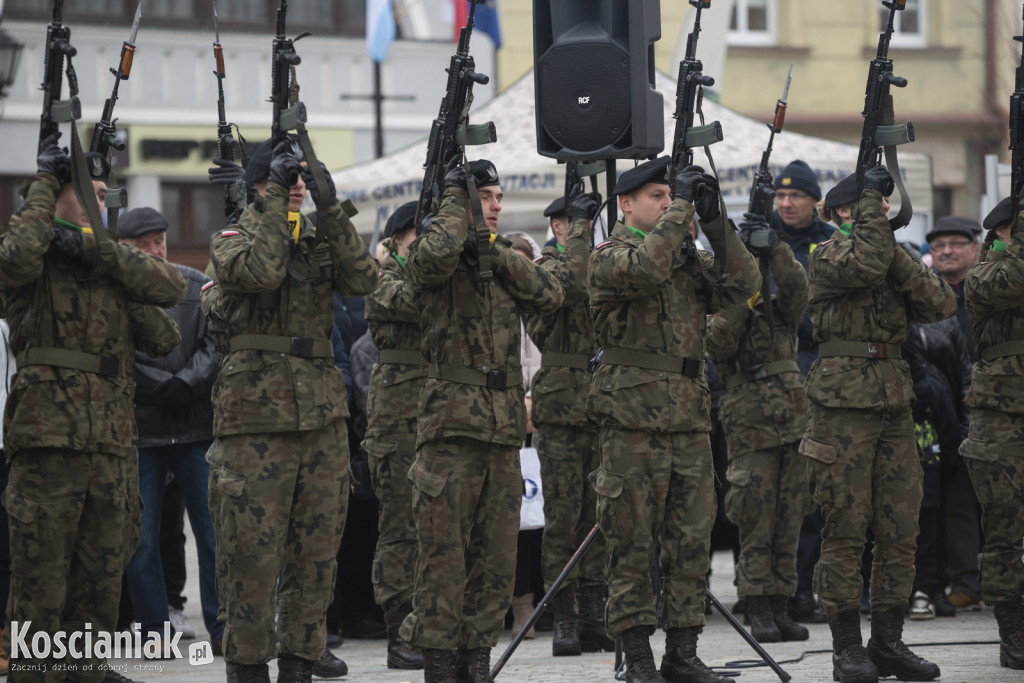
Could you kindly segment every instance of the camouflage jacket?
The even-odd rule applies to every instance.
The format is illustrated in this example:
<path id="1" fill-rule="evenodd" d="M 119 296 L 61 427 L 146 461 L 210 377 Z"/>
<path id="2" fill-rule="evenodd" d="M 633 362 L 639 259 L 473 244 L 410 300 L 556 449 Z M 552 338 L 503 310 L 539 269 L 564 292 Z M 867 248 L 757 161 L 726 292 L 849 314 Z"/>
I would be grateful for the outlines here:
<path id="1" fill-rule="evenodd" d="M 859 203 L 859 216 L 847 236 L 841 229 L 811 254 L 809 268 L 810 290 L 810 310 L 816 342 L 843 341 L 873 342 L 901 345 L 907 337 L 912 322 L 929 323 L 949 318 L 956 312 L 956 299 L 950 287 L 933 272 L 896 243 L 877 190 L 864 190 Z M 805 381 L 807 399 L 823 406 L 877 410 L 908 408 L 913 400 L 912 382 L 907 362 L 895 358 L 877 359 L 843 356 L 828 356 L 815 360 Z"/>
<path id="2" fill-rule="evenodd" d="M 416 293 L 415 302 L 420 311 L 421 347 L 433 374 L 464 373 L 475 378 L 490 376 L 507 388 L 492 388 L 435 377 L 427 380 L 419 396 L 418 443 L 441 437 L 462 436 L 500 445 L 520 445 L 525 437 L 524 389 L 520 377 L 521 314 L 554 312 L 563 302 L 563 290 L 554 276 L 512 251 L 501 237 L 479 248 L 487 249 L 494 278 L 481 282 L 476 268 L 468 265 L 464 251 L 469 230 L 468 199 L 464 189 L 447 188 L 430 230 L 419 236 L 411 245 L 405 271 Z"/>
<path id="3" fill-rule="evenodd" d="M 402 267 L 390 253 L 383 262 L 376 290 L 366 297 L 365 317 L 372 335 L 375 346 L 382 352 L 394 350 L 417 355 L 422 365 L 378 361 L 373 368 L 367 402 L 367 436 L 381 436 L 395 433 L 416 434 L 419 390 L 427 374 L 426 361 L 421 355 L 420 311 L 414 300 L 414 293 Z"/>
<path id="4" fill-rule="evenodd" d="M 988 249 L 979 263 L 971 267 L 965 282 L 965 299 L 975 343 L 980 357 L 990 348 L 997 344 L 1008 342 L 1024 343 L 1024 232 L 1014 232 L 1005 252 Z M 1024 414 L 1024 355 L 1013 353 L 986 360 L 980 359 L 974 364 L 970 388 L 965 399 L 966 407 L 995 410 L 1018 415 Z M 1019 224 L 1024 218 L 1018 218 Z"/>
<path id="5" fill-rule="evenodd" d="M 770 300 L 772 308 L 772 329 L 765 315 L 766 302 L 761 298 L 753 305 L 739 304 L 708 318 L 707 343 L 708 356 L 714 361 L 727 390 L 721 404 L 720 413 L 730 457 L 800 441 L 806 426 L 806 400 L 803 392 L 802 377 L 797 366 L 797 333 L 807 307 L 808 295 L 807 275 L 787 243 L 780 242 L 770 251 L 769 262 L 776 289 Z M 786 361 L 792 364 L 792 370 L 782 370 Z"/>
<path id="6" fill-rule="evenodd" d="M 651 231 L 641 239 L 620 222 L 615 225 L 609 239 L 596 248 L 590 258 L 590 300 L 595 321 L 596 339 L 603 358 L 611 348 L 664 357 L 664 360 L 702 362 L 705 354 L 705 315 L 745 302 L 757 289 L 761 277 L 753 259 L 724 215 L 701 227 L 716 254 L 699 251 L 685 257 L 681 250 L 694 210 L 692 204 L 677 198 Z M 710 393 L 703 371 L 691 377 L 683 373 L 600 363 L 593 377 L 587 410 L 599 424 L 659 432 L 709 431 Z M 711 277 L 718 281 L 715 285 L 703 276 L 697 260 L 702 260 Z"/>
<path id="7" fill-rule="evenodd" d="M 563 305 L 556 311 L 547 315 L 531 315 L 526 318 L 527 333 L 542 354 L 542 366 L 535 374 L 531 387 L 533 424 L 540 426 L 547 424 L 570 426 L 586 424 L 586 399 L 590 389 L 590 377 L 587 365 L 596 352 L 587 285 L 587 271 L 591 249 L 591 230 L 587 221 L 582 219 L 574 222 L 570 228 L 563 253 L 554 246 L 545 247 L 537 264 L 559 280 L 565 295 Z M 568 367 L 565 359 L 551 354 L 567 355 L 582 363 L 582 367 Z"/>
<path id="8" fill-rule="evenodd" d="M 106 241 L 101 276 L 78 277 L 82 265 L 48 251 L 54 230 L 54 209 L 59 190 L 58 182 L 49 174 L 41 174 L 30 184 L 24 205 L 14 215 L 7 230 L 0 229 L 0 308 L 5 308 L 18 365 L 5 413 L 4 445 L 8 456 L 29 448 L 62 448 L 124 456 L 130 453 L 137 435 L 133 404 L 134 384 L 132 372 L 135 349 L 154 357 L 167 355 L 181 339 L 175 323 L 160 308 L 175 306 L 186 292 L 186 282 L 174 265 L 128 246 Z M 117 370 L 98 373 L 32 360 L 31 354 L 56 348 L 69 365 L 81 365 L 69 359 L 74 352 L 102 358 Z"/>
<path id="9" fill-rule="evenodd" d="M 332 202 L 326 214 L 318 217 L 318 228 L 303 217 L 298 240 L 294 240 L 287 220 L 289 189 L 270 181 L 265 197 L 246 208 L 235 224 L 213 236 L 211 250 L 217 285 L 203 290 L 203 307 L 222 358 L 213 394 L 215 436 L 248 433 L 316 430 L 348 415 L 347 398 L 342 372 L 335 367 L 329 341 L 334 321 L 332 300 L 334 290 L 348 296 L 369 293 L 375 288 L 377 264 L 353 226 L 344 217 L 338 200 Z M 315 345 L 322 350 L 313 354 L 252 349 L 253 344 L 239 341 L 270 337 L 300 339 L 303 346 Z M 326 231 L 326 238 L 317 241 L 316 232 Z"/>

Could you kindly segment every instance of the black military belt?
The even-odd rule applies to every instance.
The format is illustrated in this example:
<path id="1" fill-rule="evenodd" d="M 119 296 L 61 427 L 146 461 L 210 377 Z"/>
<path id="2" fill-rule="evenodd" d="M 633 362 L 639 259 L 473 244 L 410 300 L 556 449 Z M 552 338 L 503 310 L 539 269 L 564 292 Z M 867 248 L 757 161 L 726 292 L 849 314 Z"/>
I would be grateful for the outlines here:
<path id="1" fill-rule="evenodd" d="M 73 350 L 50 347 L 30 347 L 16 357 L 17 366 L 43 365 L 59 367 L 111 377 L 128 375 L 128 367 L 127 363 L 115 357 L 102 356 Z"/>
<path id="2" fill-rule="evenodd" d="M 638 368 L 672 373 L 692 377 L 703 375 L 704 371 L 704 360 L 649 353 L 620 348 L 605 348 L 600 354 L 599 363 Z"/>
<path id="3" fill-rule="evenodd" d="M 829 341 L 820 343 L 818 348 L 820 357 L 842 356 L 875 359 L 902 359 L 901 349 L 898 344 L 860 341 Z"/>
<path id="4" fill-rule="evenodd" d="M 333 348 L 329 340 L 270 335 L 252 334 L 244 334 L 232 337 L 230 341 L 230 352 L 249 350 L 281 353 L 304 358 L 333 358 Z"/>
<path id="5" fill-rule="evenodd" d="M 1012 340 L 991 345 L 979 350 L 979 358 L 987 362 L 1002 357 L 1024 355 L 1024 340 Z"/>
<path id="6" fill-rule="evenodd" d="M 726 383 L 727 389 L 731 390 L 741 385 L 784 373 L 800 371 L 798 364 L 794 361 L 790 360 L 783 360 L 765 364 L 753 371 L 741 371 L 742 374 L 731 376 Z"/>
<path id="7" fill-rule="evenodd" d="M 584 354 L 579 354 L 557 353 L 543 353 L 541 359 L 541 368 L 563 367 L 586 370 L 590 360 L 588 356 Z"/>
<path id="8" fill-rule="evenodd" d="M 523 378 L 521 369 L 513 372 L 497 371 L 485 371 L 467 367 L 444 366 L 431 366 L 428 372 L 428 378 L 448 381 L 475 386 L 504 390 L 516 386 L 522 386 Z"/>
<path id="9" fill-rule="evenodd" d="M 397 349 L 379 349 L 378 364 L 399 364 L 421 366 L 425 366 L 428 364 L 421 352 L 413 350 Z"/>

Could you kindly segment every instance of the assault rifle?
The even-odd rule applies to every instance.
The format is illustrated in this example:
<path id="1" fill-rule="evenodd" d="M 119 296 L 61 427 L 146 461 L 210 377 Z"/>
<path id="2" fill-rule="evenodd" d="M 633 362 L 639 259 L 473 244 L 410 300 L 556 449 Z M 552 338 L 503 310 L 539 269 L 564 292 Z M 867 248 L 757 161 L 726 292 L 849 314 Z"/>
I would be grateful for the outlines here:
<path id="1" fill-rule="evenodd" d="M 590 176 L 592 190 L 591 194 L 600 206 L 602 204 L 601 197 L 596 188 L 597 182 L 597 176 L 606 171 L 606 165 L 604 161 L 596 161 L 588 162 L 568 160 L 566 166 L 564 196 L 564 206 L 567 213 L 572 197 L 578 192 L 585 191 L 584 177 Z M 591 242 L 593 247 L 595 233 L 592 229 L 591 236 Z M 597 215 L 600 216 L 600 210 Z"/>
<path id="2" fill-rule="evenodd" d="M 64 57 L 69 59 L 77 54 L 76 48 L 70 44 L 70 28 L 62 24 L 63 0 L 54 0 L 51 20 L 47 29 L 44 62 L 44 79 L 41 87 L 44 94 L 38 147 L 41 151 L 43 142 L 52 135 L 59 133 L 59 124 L 72 121 L 81 117 L 81 107 L 77 95 L 73 93 L 68 100 L 60 100 L 63 78 Z"/>
<path id="3" fill-rule="evenodd" d="M 1020 195 L 1024 188 L 1024 35 L 1017 35 L 1014 40 L 1022 43 L 1022 50 L 1021 63 L 1016 67 L 1015 80 L 1015 90 L 1010 100 L 1010 115 L 1009 119 L 1010 143 L 1008 148 L 1012 151 L 1011 158 L 1011 215 L 1015 221 L 1020 209 Z"/>
<path id="4" fill-rule="evenodd" d="M 748 203 L 748 212 L 759 215 L 770 222 L 773 210 L 775 192 L 773 179 L 769 169 L 769 161 L 772 150 L 774 136 L 782 131 L 787 105 L 788 92 L 792 76 L 792 66 L 790 66 L 782 98 L 777 101 L 773 121 L 767 124 L 770 131 L 770 136 L 754 178 Z"/>
<path id="5" fill-rule="evenodd" d="M 915 140 L 912 123 L 894 124 L 893 100 L 890 91 L 890 86 L 901 88 L 907 86 L 907 80 L 893 74 L 893 62 L 888 57 L 888 48 L 894 28 L 895 12 L 905 9 L 906 0 L 883 0 L 882 4 L 890 10 L 886 26 L 879 39 L 876 57 L 871 61 L 867 80 L 865 106 L 862 114 L 864 121 L 856 170 L 858 188 L 863 189 L 864 174 L 868 169 L 881 164 L 883 148 L 887 167 L 900 194 L 900 211 L 889 223 L 894 230 L 907 225 L 912 214 L 912 205 L 903 183 L 899 169 L 895 146 Z"/>
<path id="6" fill-rule="evenodd" d="M 302 62 L 294 49 L 294 41 L 285 35 L 286 27 L 287 0 L 281 0 L 277 13 L 276 32 L 272 47 L 272 87 L 271 100 L 273 108 L 271 132 L 272 149 L 287 138 L 288 133 L 306 120 L 305 105 L 298 101 L 289 107 L 292 84 L 290 76 L 293 68 Z M 298 178 L 291 178 L 289 185 L 293 185 Z"/>
<path id="7" fill-rule="evenodd" d="M 217 104 L 218 110 L 217 140 L 218 158 L 228 161 L 235 161 L 235 141 L 232 136 L 230 123 L 226 121 L 225 102 L 223 83 L 225 76 L 225 65 L 222 46 L 220 42 L 217 18 L 216 4 L 213 2 L 213 18 L 215 30 L 215 40 L 213 44 L 215 64 L 214 74 L 217 78 L 218 96 Z M 245 182 L 239 177 L 235 182 L 225 185 L 225 214 L 228 218 L 245 205 L 247 196 Z"/>
<path id="8" fill-rule="evenodd" d="M 470 8 L 466 26 L 461 29 L 458 45 L 447 69 L 448 75 L 445 95 L 442 99 L 438 116 L 433 122 L 428 140 L 424 178 L 415 216 L 415 224 L 418 232 L 422 231 L 423 218 L 435 210 L 434 202 L 439 199 L 443 190 L 443 179 L 450 163 L 463 159 L 465 146 L 491 143 L 496 141 L 496 130 L 492 122 L 472 126 L 468 124 L 468 114 L 473 99 L 472 88 L 474 83 L 487 84 L 490 77 L 475 71 L 475 61 L 469 52 L 469 43 L 473 27 L 476 6 L 486 0 L 470 0 Z M 477 206 L 474 214 L 479 220 L 480 212 Z M 479 201 L 471 196 L 470 201 Z"/>
<path id="9" fill-rule="evenodd" d="M 699 108 L 703 97 L 703 87 L 710 87 L 714 85 L 715 79 L 702 73 L 703 66 L 700 60 L 696 59 L 696 47 L 700 29 L 700 17 L 702 9 L 709 8 L 711 0 L 689 0 L 689 3 L 697 9 L 693 30 L 688 36 L 685 57 L 680 64 L 676 92 L 676 108 L 673 116 L 676 120 L 674 137 L 668 173 L 668 182 L 671 184 L 678 171 L 693 162 L 693 149 L 702 146 L 706 147 L 723 139 L 721 124 L 717 121 L 708 124 L 694 125 L 695 112 L 704 120 Z"/>

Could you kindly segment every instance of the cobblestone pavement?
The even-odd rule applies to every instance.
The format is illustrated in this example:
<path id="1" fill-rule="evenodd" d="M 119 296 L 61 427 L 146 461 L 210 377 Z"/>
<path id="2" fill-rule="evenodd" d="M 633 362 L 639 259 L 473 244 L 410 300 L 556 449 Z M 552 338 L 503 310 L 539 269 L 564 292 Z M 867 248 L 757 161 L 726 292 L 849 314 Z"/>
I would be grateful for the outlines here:
<path id="1" fill-rule="evenodd" d="M 1024 673 L 998 667 L 998 635 L 991 608 L 983 607 L 979 612 L 961 610 L 956 617 L 907 622 L 904 639 L 915 652 L 941 666 L 943 683 L 1024 682 Z M 549 633 L 539 632 L 536 639 L 523 641 L 495 680 L 559 683 L 614 680 L 614 653 L 552 658 Z M 780 679 L 766 666 L 744 668 L 740 666 L 759 661 L 756 654 L 720 614 L 711 614 L 697 649 L 704 662 L 722 672 L 733 672 L 741 683 L 766 683 Z M 832 682 L 830 651 L 831 641 L 827 624 L 811 625 L 811 640 L 801 643 L 766 644 L 765 649 L 796 682 Z M 389 671 L 385 664 L 385 640 L 347 640 L 333 652 L 348 663 L 349 673 L 340 681 L 399 683 L 423 681 L 422 671 Z M 225 681 L 224 661 L 217 657 L 211 664 L 192 665 L 186 659 L 166 661 L 112 660 L 112 664 L 134 681 L 152 682 L 211 683 Z M 714 556 L 711 589 L 726 606 L 734 605 L 736 599 L 730 555 L 720 552 Z M 186 615 L 197 630 L 196 641 L 180 641 L 184 655 L 189 644 L 200 642 L 206 636 L 198 608 L 199 602 L 194 555 L 189 555 Z M 660 630 L 651 639 L 657 661 L 664 652 L 664 635 Z M 514 636 L 507 631 L 492 654 L 492 662 L 496 661 Z M 861 622 L 865 643 L 870 631 L 870 623 L 865 616 Z M 272 680 L 276 674 L 275 662 L 270 662 Z"/>

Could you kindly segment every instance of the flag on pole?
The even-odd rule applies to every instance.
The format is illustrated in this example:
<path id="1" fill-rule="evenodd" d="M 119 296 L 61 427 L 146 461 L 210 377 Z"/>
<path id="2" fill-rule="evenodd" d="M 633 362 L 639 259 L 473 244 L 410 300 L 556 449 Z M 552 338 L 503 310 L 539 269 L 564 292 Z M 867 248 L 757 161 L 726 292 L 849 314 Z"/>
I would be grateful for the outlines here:
<path id="1" fill-rule="evenodd" d="M 367 0 L 366 19 L 366 35 L 368 54 L 377 62 L 382 62 L 386 57 L 388 50 L 396 35 L 395 22 L 391 0 Z"/>
<path id="2" fill-rule="evenodd" d="M 499 23 L 498 19 L 497 0 L 486 0 L 483 4 L 478 4 L 474 16 L 474 31 L 480 31 L 490 36 L 494 44 L 496 50 L 500 48 L 502 43 Z M 455 8 L 455 19 L 453 25 L 453 41 L 458 42 L 461 30 L 466 24 L 469 12 L 469 0 L 454 0 Z"/>

